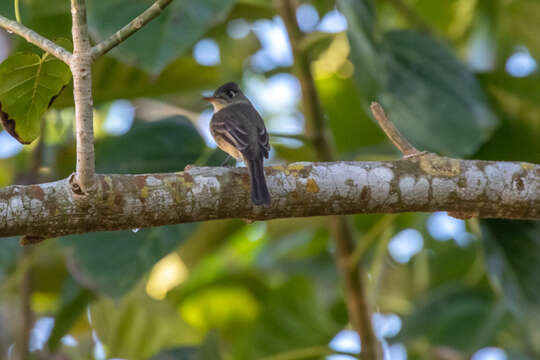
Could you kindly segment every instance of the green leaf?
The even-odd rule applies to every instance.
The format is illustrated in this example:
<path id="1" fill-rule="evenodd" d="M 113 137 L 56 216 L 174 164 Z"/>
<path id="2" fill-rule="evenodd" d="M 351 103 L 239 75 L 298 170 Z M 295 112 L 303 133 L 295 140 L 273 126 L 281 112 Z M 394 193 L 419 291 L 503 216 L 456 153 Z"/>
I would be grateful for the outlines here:
<path id="1" fill-rule="evenodd" d="M 136 232 L 130 231 L 102 232 L 71 236 L 62 239 L 62 244 L 72 246 L 75 263 L 92 285 L 97 286 L 100 290 L 113 297 L 120 297 L 127 293 L 156 262 L 175 249 L 190 236 L 196 226 L 195 224 L 184 224 L 143 229 Z"/>
<path id="2" fill-rule="evenodd" d="M 71 75 L 68 65 L 46 53 L 41 56 L 29 53 L 17 53 L 9 57 L 0 64 L 0 115 L 3 126 L 13 137 L 23 144 L 29 144 L 39 136 L 41 119 L 53 100 L 70 81 Z"/>
<path id="3" fill-rule="evenodd" d="M 90 312 L 91 323 L 99 338 L 103 343 L 107 353 L 107 359 L 114 358 L 122 358 L 132 360 L 145 360 L 165 349 L 183 346 L 194 346 L 200 343 L 202 339 L 200 332 L 188 326 L 181 318 L 175 308 L 166 302 L 154 300 L 137 291 L 119 300 L 115 300 L 103 298 L 91 305 Z"/>
<path id="4" fill-rule="evenodd" d="M 363 111 L 362 102 L 362 98 L 354 84 L 350 79 L 340 79 L 335 76 L 330 78 L 317 81 L 317 87 L 319 91 L 323 105 L 328 114 L 329 124 L 333 134 L 338 150 L 342 153 L 353 153 L 359 150 L 359 149 L 386 143 L 386 137 L 382 131 Z M 351 136 L 352 129 L 355 136 Z"/>
<path id="5" fill-rule="evenodd" d="M 413 31 L 393 31 L 385 34 L 383 42 L 384 52 L 381 56 L 385 66 L 384 74 L 385 80 L 384 87 L 379 96 L 390 118 L 409 140 L 421 149 L 460 157 L 470 155 L 489 139 L 498 123 L 497 117 L 490 107 L 484 94 L 476 79 L 464 65 L 458 61 L 450 49 L 427 35 Z"/>
<path id="6" fill-rule="evenodd" d="M 338 0 L 337 3 L 342 13 L 346 16 L 348 24 L 347 34 L 351 49 L 351 59 L 355 66 L 354 77 L 362 93 L 363 93 L 369 101 L 375 97 L 381 85 L 381 80 L 377 75 L 381 70 L 380 60 L 378 59 L 377 48 L 375 37 L 375 8 L 373 0 Z"/>
<path id="7" fill-rule="evenodd" d="M 156 74 L 160 73 L 166 65 L 184 53 L 211 28 L 226 18 L 234 3 L 234 0 L 201 0 L 197 1 L 177 0 L 167 7 L 162 14 L 144 27 L 132 37 L 121 44 L 110 53 L 120 60 L 142 68 L 151 73 Z M 113 33 L 126 24 L 155 2 L 151 0 L 136 1 L 114 0 L 104 1 L 92 0 L 88 2 L 88 22 L 93 32 L 101 40 Z"/>
<path id="8" fill-rule="evenodd" d="M 191 122 L 183 116 L 177 116 L 154 122 L 136 122 L 130 131 L 122 136 L 106 138 L 96 142 L 96 168 L 98 172 L 107 173 L 140 173 L 181 171 L 186 165 L 195 163 L 205 150 L 204 141 Z"/>
<path id="9" fill-rule="evenodd" d="M 491 342 L 502 324 L 502 315 L 493 300 L 490 292 L 483 289 L 469 289 L 457 284 L 450 284 L 428 293 L 423 301 L 417 301 L 416 309 L 409 315 L 403 318 L 403 325 L 401 331 L 393 340 L 400 341 L 414 341 L 426 337 L 432 345 L 448 346 L 457 350 L 472 351 L 478 346 L 485 346 Z"/>
<path id="10" fill-rule="evenodd" d="M 54 327 L 47 343 L 49 351 L 56 352 L 61 342 L 62 337 L 68 333 L 75 323 L 85 312 L 89 303 L 97 298 L 91 290 L 84 288 L 78 288 L 77 294 L 71 298 L 64 301 L 58 313 L 55 317 Z"/>
<path id="11" fill-rule="evenodd" d="M 22 252 L 22 248 L 19 242 L 19 237 L 12 237 L 0 239 L 0 282 L 4 276 L 8 269 L 18 261 L 20 256 Z"/>
<path id="12" fill-rule="evenodd" d="M 456 57 L 450 48 L 425 34 L 409 30 L 388 32 L 381 36 L 374 32 L 374 14 L 372 1 L 339 0 L 338 4 L 349 22 L 348 35 L 351 46 L 351 60 L 355 66 L 355 79 L 360 90 L 368 102 L 379 99 L 390 118 L 407 138 L 420 149 L 461 157 L 473 154 L 492 134 L 498 124 L 498 120 L 488 103 L 486 97 L 473 74 Z"/>
<path id="13" fill-rule="evenodd" d="M 246 329 L 245 333 L 241 335 L 233 358 L 244 359 L 258 359 L 265 356 L 274 355 L 282 352 L 314 346 L 326 346 L 339 330 L 340 326 L 331 318 L 330 313 L 323 308 L 319 303 L 311 282 L 305 278 L 293 278 L 278 288 L 270 292 L 266 298 L 266 306 L 262 312 L 262 317 L 255 323 L 253 328 Z"/>
<path id="14" fill-rule="evenodd" d="M 540 261 L 540 223 L 531 221 L 489 220 L 482 220 L 482 230 L 488 268 L 492 281 L 502 293 L 510 309 L 516 314 L 522 316 L 527 316 L 533 308 L 539 309 L 540 299 Z"/>
<path id="15" fill-rule="evenodd" d="M 150 360 L 218 360 L 222 359 L 219 348 L 219 338 L 216 332 L 210 331 L 203 344 L 199 347 L 190 346 L 188 347 L 182 347 L 166 350 L 152 357 Z"/>

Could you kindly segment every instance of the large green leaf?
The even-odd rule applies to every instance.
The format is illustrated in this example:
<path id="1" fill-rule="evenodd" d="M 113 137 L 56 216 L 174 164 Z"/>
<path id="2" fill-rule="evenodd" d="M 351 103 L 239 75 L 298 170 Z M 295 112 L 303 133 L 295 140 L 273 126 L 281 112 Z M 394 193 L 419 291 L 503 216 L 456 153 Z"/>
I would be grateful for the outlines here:
<path id="1" fill-rule="evenodd" d="M 46 53 L 41 56 L 29 53 L 17 53 L 9 57 L 0 64 L 0 116 L 4 128 L 21 143 L 28 144 L 39 136 L 41 119 L 51 102 L 70 81 L 71 75 L 69 68 L 65 63 Z"/>
<path id="2" fill-rule="evenodd" d="M 525 78 L 515 78 L 502 71 L 482 75 L 479 79 L 492 97 L 501 114 L 501 126 L 475 156 L 476 158 L 498 160 L 540 162 L 540 127 L 538 121 L 540 114 L 540 97 L 536 90 L 540 76 L 536 73 Z"/>
<path id="3" fill-rule="evenodd" d="M 511 310 L 520 315 L 526 316 L 532 308 L 540 309 L 540 261 L 540 223 L 531 221 L 489 220 L 482 220 L 482 230 L 489 273 L 494 283 L 502 292 Z"/>
<path id="4" fill-rule="evenodd" d="M 89 317 L 97 335 L 104 345 L 108 358 L 121 358 L 133 360 L 146 360 L 163 350 L 183 346 L 193 346 L 199 344 L 202 339 L 200 332 L 188 326 L 181 318 L 175 308 L 166 302 L 150 299 L 138 290 L 120 300 L 115 300 L 103 298 L 91 305 Z M 189 355 L 188 350 L 182 355 Z M 193 359 L 189 357 L 185 359 Z"/>
<path id="5" fill-rule="evenodd" d="M 6 271 L 14 264 L 18 261 L 19 257 L 22 252 L 22 248 L 19 242 L 19 237 L 12 237 L 0 239 L 0 281 L 2 280 Z"/>
<path id="6" fill-rule="evenodd" d="M 203 35 L 212 27 L 224 20 L 234 4 L 234 0 L 202 0 L 196 1 L 176 0 L 163 13 L 129 39 L 112 51 L 113 55 L 126 62 L 142 68 L 151 73 L 157 74 L 169 63 L 184 53 Z M 103 39 L 116 31 L 134 18 L 155 2 L 151 0 L 132 1 L 118 0 L 102 1 L 98 0 L 90 0 L 88 4 L 89 25 L 99 39 Z"/>
<path id="7" fill-rule="evenodd" d="M 340 9 L 347 18 L 348 26 L 347 34 L 351 49 L 351 59 L 355 66 L 354 76 L 361 91 L 365 95 L 368 100 L 372 99 L 376 96 L 381 84 L 381 80 L 378 76 L 381 66 L 377 53 L 377 46 L 375 36 L 375 8 L 373 0 L 338 0 L 337 3 Z"/>
<path id="8" fill-rule="evenodd" d="M 490 277 L 495 288 L 500 291 L 507 306 L 517 318 L 521 337 L 525 339 L 530 344 L 536 355 L 540 354 L 540 305 L 540 265 L 538 261 L 540 254 L 540 223 L 531 221 L 491 220 L 483 220 L 481 228 L 485 247 L 486 259 Z"/>
<path id="9" fill-rule="evenodd" d="M 79 287 L 77 287 L 75 293 L 67 299 L 63 299 L 61 307 L 55 318 L 54 326 L 47 342 L 48 349 L 53 352 L 56 352 L 61 342 L 62 337 L 68 333 L 78 319 L 85 314 L 87 307 L 96 297 L 94 293 L 88 289 Z M 74 282 L 70 278 L 70 282 Z"/>
<path id="10" fill-rule="evenodd" d="M 155 122 L 136 122 L 131 130 L 123 136 L 105 138 L 96 143 L 96 167 L 98 172 L 107 173 L 141 173 L 182 171 L 186 165 L 195 163 L 206 149 L 203 139 L 190 121 L 182 116 L 176 116 Z"/>
<path id="11" fill-rule="evenodd" d="M 340 0 L 338 4 L 347 17 L 349 25 L 348 35 L 351 46 L 351 60 L 355 66 L 355 78 L 360 89 L 368 101 L 378 100 L 382 103 L 390 118 L 409 140 L 423 150 L 433 151 L 448 155 L 461 156 L 471 155 L 490 137 L 498 123 L 498 119 L 490 107 L 485 96 L 475 77 L 456 57 L 450 48 L 426 34 L 409 30 L 387 32 L 382 35 L 375 33 L 372 0 L 353 1 L 349 0 Z"/>
<path id="12" fill-rule="evenodd" d="M 393 31 L 385 34 L 383 42 L 384 52 L 381 56 L 385 66 L 384 76 L 385 80 L 383 89 L 379 96 L 391 119 L 407 138 L 421 149 L 433 151 L 448 155 L 463 156 L 471 155 L 490 137 L 498 123 L 497 117 L 490 107 L 484 94 L 476 79 L 465 66 L 457 60 L 449 48 L 425 34 L 413 31 Z"/>
<path id="13" fill-rule="evenodd" d="M 178 245 L 188 238 L 195 228 L 196 224 L 183 224 L 130 231 L 102 232 L 71 236 L 62 239 L 63 245 L 70 245 L 73 249 L 73 254 L 75 263 L 91 283 L 87 285 L 96 286 L 107 294 L 114 297 L 120 297 L 130 290 L 151 267 L 159 260 L 178 247 Z"/>
<path id="14" fill-rule="evenodd" d="M 278 288 L 270 292 L 266 298 L 266 305 L 262 312 L 262 317 L 255 323 L 253 328 L 246 329 L 245 333 L 239 339 L 234 358 L 239 359 L 256 359 L 288 351 L 316 346 L 326 346 L 339 330 L 340 326 L 334 321 L 329 312 L 324 309 L 319 302 L 310 281 L 305 278 L 293 278 Z"/>
<path id="15" fill-rule="evenodd" d="M 485 289 L 469 289 L 460 285 L 452 284 L 432 291 L 422 300 L 417 302 L 416 309 L 410 314 L 404 317 L 402 329 L 395 339 L 397 341 L 412 341 L 427 338 L 430 344 L 445 346 L 464 351 L 472 351 L 479 347 L 488 345 L 503 325 L 504 313 L 495 303 L 489 291 Z"/>

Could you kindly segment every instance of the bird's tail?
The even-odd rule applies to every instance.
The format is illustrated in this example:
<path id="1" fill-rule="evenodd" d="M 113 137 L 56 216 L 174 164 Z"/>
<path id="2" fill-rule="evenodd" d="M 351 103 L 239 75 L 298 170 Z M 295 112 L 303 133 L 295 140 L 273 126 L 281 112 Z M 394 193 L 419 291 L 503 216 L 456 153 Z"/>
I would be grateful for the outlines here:
<path id="1" fill-rule="evenodd" d="M 271 201 L 269 192 L 267 186 L 264 173 L 263 160 L 262 153 L 254 159 L 247 161 L 247 165 L 251 181 L 251 197 L 253 205 L 270 205 Z"/>

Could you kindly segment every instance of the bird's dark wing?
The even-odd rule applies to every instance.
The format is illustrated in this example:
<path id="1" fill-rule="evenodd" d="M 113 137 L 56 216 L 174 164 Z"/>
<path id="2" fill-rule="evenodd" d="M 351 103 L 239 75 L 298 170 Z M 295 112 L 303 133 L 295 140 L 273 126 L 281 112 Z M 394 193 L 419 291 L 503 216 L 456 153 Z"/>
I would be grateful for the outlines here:
<path id="1" fill-rule="evenodd" d="M 228 142 L 234 142 L 234 145 L 240 152 L 254 156 L 257 152 L 262 150 L 264 157 L 268 158 L 269 147 L 269 138 L 263 120 L 251 104 L 244 103 L 230 105 L 223 110 L 215 113 L 212 122 L 212 126 L 215 132 L 222 136 Z"/>

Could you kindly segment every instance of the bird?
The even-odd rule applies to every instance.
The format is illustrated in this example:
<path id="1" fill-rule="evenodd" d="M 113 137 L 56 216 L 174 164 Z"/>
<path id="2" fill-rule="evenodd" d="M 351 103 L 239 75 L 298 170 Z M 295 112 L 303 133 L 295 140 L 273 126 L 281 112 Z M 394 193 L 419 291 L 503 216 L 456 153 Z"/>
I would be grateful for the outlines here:
<path id="1" fill-rule="evenodd" d="M 235 82 L 229 82 L 216 89 L 212 96 L 202 98 L 213 105 L 214 112 L 210 122 L 210 132 L 218 146 L 233 158 L 246 164 L 251 181 L 251 200 L 254 205 L 270 206 L 271 200 L 265 177 L 263 164 L 264 158 L 268 158 L 270 149 L 269 138 L 263 119 Z"/>

